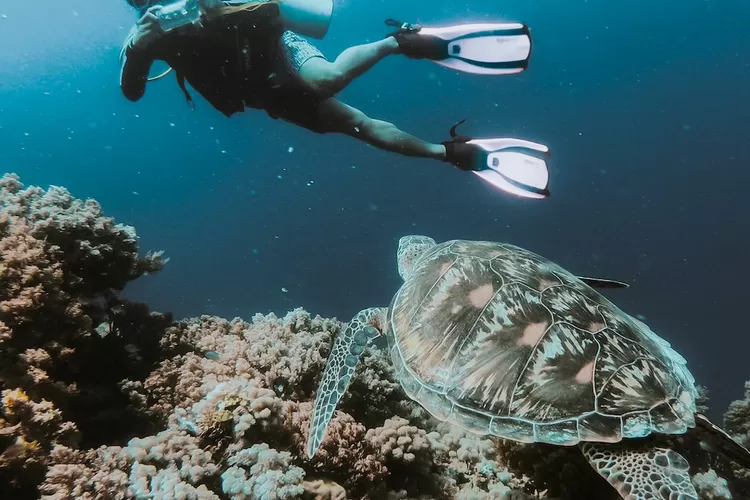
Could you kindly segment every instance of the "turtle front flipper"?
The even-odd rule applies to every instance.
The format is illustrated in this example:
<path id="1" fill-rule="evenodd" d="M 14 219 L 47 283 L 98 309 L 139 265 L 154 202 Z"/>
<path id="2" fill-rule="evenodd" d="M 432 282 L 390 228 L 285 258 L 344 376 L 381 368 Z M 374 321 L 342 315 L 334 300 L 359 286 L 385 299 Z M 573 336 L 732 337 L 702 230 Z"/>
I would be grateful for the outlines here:
<path id="1" fill-rule="evenodd" d="M 634 440 L 615 444 L 603 443 L 583 443 L 581 448 L 592 467 L 612 485 L 625 500 L 665 499 L 676 500 L 700 500 L 692 484 L 687 460 L 675 451 L 654 446 L 645 441 Z"/>
<path id="2" fill-rule="evenodd" d="M 384 324 L 384 308 L 370 308 L 359 312 L 335 340 L 333 345 L 317 392 L 312 414 L 307 447 L 307 452 L 309 459 L 313 457 L 323 440 L 328 425 L 333 415 L 337 405 L 347 388 L 366 345 L 373 339 L 381 335 L 381 329 Z"/>

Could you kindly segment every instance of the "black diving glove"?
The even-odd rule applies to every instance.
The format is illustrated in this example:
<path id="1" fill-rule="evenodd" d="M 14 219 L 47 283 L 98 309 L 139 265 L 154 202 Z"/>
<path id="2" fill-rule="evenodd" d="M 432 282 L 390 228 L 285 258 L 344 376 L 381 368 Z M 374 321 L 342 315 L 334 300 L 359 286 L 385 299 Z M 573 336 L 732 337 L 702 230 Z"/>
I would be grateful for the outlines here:
<path id="1" fill-rule="evenodd" d="M 421 26 L 417 24 L 402 23 L 392 19 L 388 19 L 385 24 L 398 29 L 387 36 L 393 36 L 399 45 L 400 53 L 410 58 L 415 59 L 440 60 L 445 58 L 448 51 L 448 42 L 435 36 L 420 34 Z"/>
<path id="2" fill-rule="evenodd" d="M 446 156 L 445 160 L 461 170 L 466 171 L 473 171 L 484 169 L 483 160 L 485 157 L 484 151 L 477 144 L 468 144 L 472 138 L 465 136 L 459 136 L 455 129 L 466 120 L 462 120 L 452 127 L 450 131 L 451 140 L 442 143 L 446 149 Z"/>

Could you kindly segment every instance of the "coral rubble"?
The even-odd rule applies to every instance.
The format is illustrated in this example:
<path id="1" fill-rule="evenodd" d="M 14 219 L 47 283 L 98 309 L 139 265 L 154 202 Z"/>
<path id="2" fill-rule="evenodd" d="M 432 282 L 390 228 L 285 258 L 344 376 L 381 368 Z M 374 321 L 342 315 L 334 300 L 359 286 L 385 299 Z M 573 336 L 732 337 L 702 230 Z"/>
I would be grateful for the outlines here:
<path id="1" fill-rule="evenodd" d="M 438 422 L 402 393 L 383 350 L 370 346 L 315 458 L 306 458 L 305 446 L 314 393 L 334 337 L 344 324 L 296 309 L 283 316 L 257 314 L 248 321 L 207 316 L 177 321 L 119 297 L 128 281 L 159 270 L 166 263 L 159 252 L 139 257 L 135 231 L 104 216 L 97 202 L 76 200 L 63 188 L 23 188 L 16 176 L 5 176 L 0 187 L 0 498 L 91 499 L 219 499 L 223 500 L 308 498 L 313 499 L 616 499 L 617 495 L 585 462 L 576 448 L 523 445 L 466 433 L 451 424 Z M 696 456 L 694 483 L 706 498 L 747 498 L 746 472 L 725 461 L 712 459 L 688 438 L 674 443 Z M 747 442 L 750 425 L 750 402 L 735 402 L 727 416 L 727 430 Z"/>

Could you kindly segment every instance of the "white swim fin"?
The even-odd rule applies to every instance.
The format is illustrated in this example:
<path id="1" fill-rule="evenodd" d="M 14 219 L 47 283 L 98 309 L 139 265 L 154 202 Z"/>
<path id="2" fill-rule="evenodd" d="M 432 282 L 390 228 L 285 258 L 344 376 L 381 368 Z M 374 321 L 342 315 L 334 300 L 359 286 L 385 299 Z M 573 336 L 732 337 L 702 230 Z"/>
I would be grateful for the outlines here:
<path id="1" fill-rule="evenodd" d="M 523 140 L 510 138 L 498 138 L 496 139 L 470 140 L 467 144 L 475 144 L 487 152 L 486 159 L 486 169 L 473 171 L 475 174 L 494 186 L 512 194 L 528 198 L 543 199 L 549 197 L 549 174 L 546 159 L 549 155 L 549 149 L 544 145 Z"/>
<path id="2" fill-rule="evenodd" d="M 491 185 L 504 191 L 524 198 L 543 199 L 549 197 L 549 173 L 547 162 L 550 152 L 545 145 L 513 138 L 476 139 L 458 135 L 456 129 L 463 121 L 450 128 L 451 140 L 443 143 L 446 148 L 446 160 L 460 169 L 473 172 Z"/>
<path id="3" fill-rule="evenodd" d="M 468 73 L 490 75 L 498 75 L 519 73 L 527 68 L 531 54 L 532 44 L 529 29 L 526 25 L 519 23 L 488 23 L 466 24 L 442 27 L 425 27 L 388 19 L 385 24 L 399 28 L 393 35 L 398 42 L 402 53 L 410 58 L 427 59 L 446 67 Z"/>

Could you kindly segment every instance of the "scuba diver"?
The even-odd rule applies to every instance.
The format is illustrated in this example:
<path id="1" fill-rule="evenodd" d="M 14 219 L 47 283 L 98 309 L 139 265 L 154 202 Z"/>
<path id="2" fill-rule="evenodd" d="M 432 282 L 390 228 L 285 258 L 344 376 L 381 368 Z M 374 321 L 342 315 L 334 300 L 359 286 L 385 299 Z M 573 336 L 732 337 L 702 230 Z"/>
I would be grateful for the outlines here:
<path id="1" fill-rule="evenodd" d="M 333 8 L 333 0 L 179 0 L 171 2 L 156 0 L 127 0 L 139 13 L 139 19 L 128 35 L 121 52 L 120 87 L 127 100 L 138 101 L 144 94 L 147 83 L 174 71 L 179 85 L 189 104 L 194 105 L 185 81 L 216 109 L 228 117 L 249 108 L 261 109 L 274 119 L 279 118 L 317 133 L 342 133 L 381 149 L 407 156 L 434 159 L 449 163 L 464 171 L 472 171 L 494 186 L 522 197 L 544 198 L 548 196 L 547 147 L 538 144 L 510 138 L 478 140 L 458 135 L 453 126 L 450 140 L 438 144 L 429 142 L 402 131 L 392 123 L 373 118 L 336 98 L 336 94 L 386 56 L 400 54 L 413 59 L 426 59 L 456 70 L 478 74 L 498 75 L 518 73 L 526 69 L 532 49 L 528 27 L 520 23 L 459 25 L 443 28 L 429 28 L 388 20 L 394 31 L 382 40 L 348 48 L 331 62 L 304 36 L 321 39 L 327 33 Z M 155 60 L 165 61 L 171 69 L 153 79 L 148 76 Z"/>

